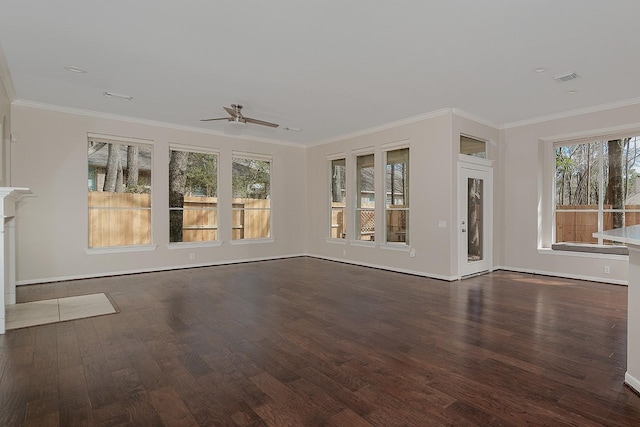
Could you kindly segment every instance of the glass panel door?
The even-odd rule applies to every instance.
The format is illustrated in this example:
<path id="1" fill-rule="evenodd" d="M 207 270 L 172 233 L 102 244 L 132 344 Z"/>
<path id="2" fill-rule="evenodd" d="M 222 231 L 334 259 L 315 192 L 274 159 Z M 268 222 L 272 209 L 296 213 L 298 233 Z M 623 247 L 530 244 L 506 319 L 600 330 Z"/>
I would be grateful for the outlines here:
<path id="1" fill-rule="evenodd" d="M 467 243 L 467 260 L 471 262 L 483 260 L 483 188 L 484 180 L 476 178 L 468 178 L 467 195 L 467 220 L 468 226 Z"/>
<path id="2" fill-rule="evenodd" d="M 492 168 L 475 165 L 471 165 L 461 162 L 459 169 L 458 212 L 459 224 L 459 275 L 462 277 L 477 274 L 491 270 L 492 264 Z"/>

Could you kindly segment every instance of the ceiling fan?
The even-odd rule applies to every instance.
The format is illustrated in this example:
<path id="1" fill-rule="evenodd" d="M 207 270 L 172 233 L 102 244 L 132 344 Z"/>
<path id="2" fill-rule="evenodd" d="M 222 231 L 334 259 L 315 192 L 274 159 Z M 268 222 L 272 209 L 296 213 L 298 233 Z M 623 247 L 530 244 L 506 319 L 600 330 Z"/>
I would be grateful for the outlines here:
<path id="1" fill-rule="evenodd" d="M 209 121 L 226 120 L 230 122 L 241 123 L 251 123 L 276 128 L 279 126 L 278 124 L 260 120 L 243 116 L 242 111 L 243 106 L 238 104 L 232 104 L 230 108 L 225 106 L 224 108 L 230 116 L 230 117 L 204 119 L 199 120 L 201 121 Z"/>

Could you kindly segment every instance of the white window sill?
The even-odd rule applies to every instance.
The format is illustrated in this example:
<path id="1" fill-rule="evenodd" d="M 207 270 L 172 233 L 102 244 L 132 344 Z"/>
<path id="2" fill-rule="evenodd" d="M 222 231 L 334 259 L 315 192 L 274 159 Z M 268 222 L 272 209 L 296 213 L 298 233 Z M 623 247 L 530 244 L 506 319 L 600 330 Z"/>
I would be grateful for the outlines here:
<path id="1" fill-rule="evenodd" d="M 331 238 L 327 238 L 325 239 L 326 243 L 330 243 L 337 244 L 346 245 L 346 239 Z"/>
<path id="2" fill-rule="evenodd" d="M 403 243 L 398 245 L 390 244 L 385 244 L 380 246 L 381 249 L 394 251 L 405 252 L 409 252 L 410 250 L 410 246 Z"/>
<path id="3" fill-rule="evenodd" d="M 585 252 L 569 251 L 553 250 L 550 248 L 538 248 L 537 250 L 539 254 L 545 255 L 558 256 L 566 256 L 588 258 L 604 259 L 617 260 L 627 260 L 629 255 L 617 255 L 613 254 L 593 253 Z"/>
<path id="4" fill-rule="evenodd" d="M 224 243 L 221 241 L 202 241 L 198 242 L 173 242 L 166 245 L 169 250 L 180 249 L 192 248 L 207 247 L 219 247 Z"/>
<path id="5" fill-rule="evenodd" d="M 155 251 L 158 245 L 140 245 L 138 246 L 122 246 L 112 247 L 90 248 L 86 249 L 86 253 L 91 255 L 98 254 L 128 253 L 131 252 L 146 252 Z"/>
<path id="6" fill-rule="evenodd" d="M 267 238 L 263 239 L 239 239 L 231 240 L 230 243 L 232 245 L 240 245 L 255 244 L 274 243 L 276 239 L 272 238 Z"/>
<path id="7" fill-rule="evenodd" d="M 355 246 L 359 246 L 363 248 L 375 248 L 376 246 L 376 242 L 363 240 L 351 240 L 348 245 Z"/>

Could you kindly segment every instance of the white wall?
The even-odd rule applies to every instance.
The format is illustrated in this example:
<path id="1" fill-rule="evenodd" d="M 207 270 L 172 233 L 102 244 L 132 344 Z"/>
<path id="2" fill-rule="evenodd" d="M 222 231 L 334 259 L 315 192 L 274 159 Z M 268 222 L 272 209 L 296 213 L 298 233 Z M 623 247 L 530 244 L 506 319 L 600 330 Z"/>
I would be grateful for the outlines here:
<path id="1" fill-rule="evenodd" d="M 12 107 L 12 132 L 19 134 L 19 142 L 11 144 L 12 185 L 31 188 L 35 196 L 21 202 L 17 228 L 17 278 L 21 284 L 61 279 L 229 262 L 304 254 L 306 229 L 305 212 L 305 181 L 296 177 L 305 176 L 305 148 L 186 131 L 18 105 Z M 169 142 L 220 149 L 220 181 L 219 196 L 222 201 L 231 199 L 231 151 L 273 155 L 272 191 L 273 243 L 232 244 L 227 240 L 219 247 L 207 247 L 168 249 L 168 178 Z M 87 189 L 87 132 L 153 140 L 152 204 L 153 242 L 158 246 L 154 251 L 100 254 L 87 254 L 88 230 Z M 231 211 L 221 206 L 221 225 L 231 224 Z M 189 260 L 189 253 L 196 253 L 196 260 Z"/>
<path id="2" fill-rule="evenodd" d="M 10 112 L 11 112 L 9 96 L 5 87 L 5 83 L 2 76 L 0 74 L 0 127 L 2 130 L 0 133 L 0 186 L 9 186 L 8 180 L 10 163 L 9 160 L 10 140 L 11 126 Z M 2 65 L 2 58 L 0 55 L 0 68 Z"/>
<path id="3" fill-rule="evenodd" d="M 457 273 L 452 264 L 451 255 L 454 251 L 452 225 L 454 219 L 451 207 L 454 200 L 454 190 L 452 177 L 455 172 L 451 134 L 452 124 L 452 115 L 446 111 L 431 118 L 310 148 L 307 153 L 307 181 L 311 197 L 308 204 L 308 250 L 311 255 L 365 265 L 380 266 L 394 270 L 410 272 L 445 279 L 452 279 Z M 368 246 L 352 241 L 331 241 L 329 229 L 329 174 L 328 157 L 343 153 L 347 159 L 347 215 L 351 217 L 347 222 L 353 224 L 355 196 L 355 157 L 359 151 L 370 148 L 376 154 L 376 228 L 379 236 L 373 245 Z M 384 145 L 406 140 L 410 149 L 410 209 L 409 224 L 410 247 L 415 249 L 415 257 L 411 257 L 407 247 L 405 251 L 389 249 L 383 242 L 382 223 L 384 200 L 382 196 L 383 175 L 382 150 Z M 438 228 L 438 221 L 447 221 L 447 228 Z"/>
<path id="4" fill-rule="evenodd" d="M 500 158 L 504 171 L 500 179 L 502 187 L 503 234 L 501 238 L 502 256 L 501 265 L 507 268 L 524 271 L 538 272 L 561 276 L 576 277 L 615 283 L 627 283 L 627 257 L 598 255 L 593 256 L 538 250 L 538 241 L 550 242 L 551 225 L 550 212 L 552 200 L 551 187 L 548 180 L 549 166 L 545 172 L 544 147 L 559 139 L 573 139 L 577 137 L 600 136 L 632 129 L 640 129 L 640 105 L 633 105 L 509 128 L 501 131 Z M 604 265 L 610 266 L 611 274 L 604 274 Z M 543 221 L 539 222 L 539 212 Z"/>
<path id="5" fill-rule="evenodd" d="M 30 187 L 36 196 L 21 202 L 18 224 L 18 281 L 23 284 L 68 278 L 221 263 L 305 254 L 450 280 L 458 277 L 457 234 L 457 183 L 456 168 L 460 133 L 489 141 L 488 157 L 494 161 L 494 267 L 626 284 L 627 276 L 627 257 L 578 255 L 539 250 L 539 243 L 550 230 L 549 223 L 539 222 L 539 214 L 549 210 L 552 192 L 542 184 L 545 177 L 543 151 L 546 141 L 579 135 L 602 134 L 615 130 L 640 127 L 640 106 L 629 106 L 499 130 L 451 110 L 436 113 L 418 121 L 361 134 L 330 143 L 307 148 L 253 141 L 17 105 L 11 108 L 11 131 L 19 135 L 19 142 L 11 144 L 12 186 Z M 166 191 L 169 142 L 220 149 L 220 198 L 230 198 L 230 158 L 233 150 L 273 155 L 274 160 L 273 183 L 273 225 L 274 243 L 233 245 L 226 241 L 219 247 L 168 249 L 168 196 Z M 152 140 L 154 145 L 153 196 L 153 233 L 156 250 L 148 252 L 87 254 L 88 235 L 86 142 L 88 132 Z M 351 241 L 336 242 L 329 239 L 329 157 L 342 153 L 347 159 L 348 173 L 353 174 L 355 155 L 361 149 L 371 149 L 376 154 L 378 186 L 382 185 L 382 151 L 385 144 L 406 141 L 410 148 L 410 248 L 415 249 L 415 258 L 406 250 L 392 250 L 382 244 L 381 231 L 373 246 L 364 246 Z M 0 113 L 9 115 L 7 96 L 0 91 Z M 355 192 L 352 174 L 347 189 L 351 196 Z M 231 223 L 228 210 L 219 221 Z M 353 215 L 353 198 L 349 196 L 349 214 Z M 379 225 L 383 211 L 381 203 L 377 215 Z M 604 274 L 604 265 L 610 266 L 611 274 Z M 446 221 L 447 228 L 437 227 L 440 221 Z M 189 260 L 189 253 L 196 253 L 195 261 Z"/>
<path id="6" fill-rule="evenodd" d="M 458 279 L 457 172 L 460 133 L 488 141 L 488 157 L 494 159 L 499 153 L 497 146 L 500 132 L 495 128 L 461 116 L 447 110 L 422 120 L 385 129 L 310 148 L 307 153 L 308 165 L 307 179 L 309 188 L 315 196 L 309 199 L 309 228 L 308 243 L 309 253 L 316 256 L 352 263 L 375 266 L 448 280 Z M 367 246 L 349 239 L 341 240 L 329 240 L 329 158 L 342 153 L 347 159 L 348 186 L 347 215 L 353 216 L 355 188 L 354 184 L 355 157 L 361 150 L 369 148 L 376 154 L 376 174 L 377 194 L 376 229 L 382 229 L 383 201 L 382 155 L 385 145 L 406 140 L 410 148 L 410 188 L 409 247 L 404 251 L 393 250 L 383 243 L 383 233 L 378 234 L 378 238 L 374 245 Z M 439 221 L 446 221 L 446 228 L 439 228 Z M 415 257 L 411 257 L 408 249 L 415 249 Z"/>

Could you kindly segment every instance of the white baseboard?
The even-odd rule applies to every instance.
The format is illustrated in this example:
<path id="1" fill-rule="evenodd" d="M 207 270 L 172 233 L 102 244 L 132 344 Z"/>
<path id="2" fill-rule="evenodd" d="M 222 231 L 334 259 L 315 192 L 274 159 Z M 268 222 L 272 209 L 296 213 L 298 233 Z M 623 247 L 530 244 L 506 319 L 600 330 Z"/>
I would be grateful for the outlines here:
<path id="1" fill-rule="evenodd" d="M 309 257 L 333 261 L 413 275 L 447 281 L 455 281 L 461 279 L 457 276 L 448 276 L 413 270 L 398 268 L 390 266 L 363 262 L 348 259 L 329 257 L 315 254 L 301 253 L 287 255 L 230 260 L 171 266 L 146 268 L 145 269 L 125 270 L 111 272 L 86 274 L 82 275 L 62 276 L 17 281 L 17 286 L 36 284 L 66 281 L 133 274 L 163 271 L 232 264 L 300 257 Z M 627 281 L 614 279 L 606 280 L 600 277 L 595 277 L 563 273 L 504 266 L 494 266 L 492 271 L 500 270 L 551 276 L 621 285 L 628 285 Z"/>
<path id="2" fill-rule="evenodd" d="M 243 263 L 300 257 L 308 256 L 305 254 L 293 254 L 291 255 L 275 256 L 221 261 L 182 265 L 149 268 L 141 269 L 116 271 L 104 273 L 98 273 L 79 275 L 67 276 L 63 276 L 17 281 L 16 285 L 20 286 L 25 285 L 67 281 L 124 275 L 174 270 L 202 267 Z"/>
<path id="3" fill-rule="evenodd" d="M 640 380 L 637 379 L 627 372 L 625 374 L 625 383 L 635 391 L 640 394 Z"/>
<path id="4" fill-rule="evenodd" d="M 347 259 L 331 257 L 313 254 L 308 254 L 305 256 L 321 259 L 355 265 L 402 273 L 425 277 L 430 278 L 447 281 L 455 281 L 460 278 L 457 276 L 447 276 L 405 269 L 388 266 L 362 262 Z"/>
<path id="5" fill-rule="evenodd" d="M 555 277 L 589 281 L 628 286 L 628 281 L 615 279 L 606 279 L 601 277 L 580 275 L 567 273 L 545 271 L 541 270 L 518 268 L 519 267 L 498 266 L 494 267 L 494 271 L 500 270 L 517 272 L 534 274 Z"/>

